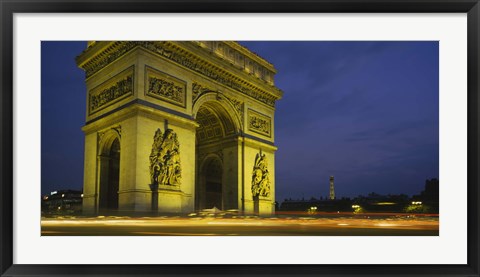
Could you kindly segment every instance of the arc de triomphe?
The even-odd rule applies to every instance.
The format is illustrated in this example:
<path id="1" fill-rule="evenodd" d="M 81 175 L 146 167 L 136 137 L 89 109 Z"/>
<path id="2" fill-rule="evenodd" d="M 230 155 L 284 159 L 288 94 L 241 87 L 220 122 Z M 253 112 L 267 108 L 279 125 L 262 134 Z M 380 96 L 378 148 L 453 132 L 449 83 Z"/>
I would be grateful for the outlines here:
<path id="1" fill-rule="evenodd" d="M 185 213 L 213 207 L 223 210 L 235 209 L 247 213 L 270 214 L 274 212 L 275 192 L 275 168 L 274 123 L 275 101 L 281 98 L 282 93 L 274 84 L 275 69 L 272 64 L 235 42 L 229 41 L 93 41 L 88 43 L 87 49 L 77 57 L 77 65 L 86 72 L 87 99 L 85 133 L 84 190 L 83 208 L 85 213 L 156 211 L 160 213 Z"/>

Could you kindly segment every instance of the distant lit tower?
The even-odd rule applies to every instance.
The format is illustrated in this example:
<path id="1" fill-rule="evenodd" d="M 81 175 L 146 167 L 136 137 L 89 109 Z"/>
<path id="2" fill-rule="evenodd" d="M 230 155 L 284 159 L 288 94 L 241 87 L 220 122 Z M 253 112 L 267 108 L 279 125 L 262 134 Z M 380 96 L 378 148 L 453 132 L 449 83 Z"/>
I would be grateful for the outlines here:
<path id="1" fill-rule="evenodd" d="M 334 176 L 330 176 L 330 200 L 334 200 L 335 199 L 334 184 Z"/>

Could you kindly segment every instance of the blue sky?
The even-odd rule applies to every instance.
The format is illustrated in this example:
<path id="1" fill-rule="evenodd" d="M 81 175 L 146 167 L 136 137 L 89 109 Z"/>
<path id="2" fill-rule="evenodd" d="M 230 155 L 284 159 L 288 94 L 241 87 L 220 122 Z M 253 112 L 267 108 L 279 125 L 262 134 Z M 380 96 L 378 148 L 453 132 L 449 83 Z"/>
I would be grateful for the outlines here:
<path id="1" fill-rule="evenodd" d="M 285 92 L 283 98 L 277 102 L 275 122 L 275 143 L 278 147 L 276 158 L 276 199 L 282 201 L 286 198 L 304 198 L 328 196 L 329 176 L 334 174 L 337 197 L 351 197 L 372 192 L 383 194 L 417 194 L 423 189 L 425 180 L 429 178 L 438 178 L 439 144 L 439 79 L 438 42 L 330 42 L 314 41 L 294 42 L 290 41 L 260 42 L 239 42 L 273 64 L 278 72 L 275 78 L 276 85 Z M 54 189 L 68 188 L 81 189 L 83 181 L 83 134 L 80 128 L 85 124 L 85 88 L 83 71 L 75 66 L 75 58 L 86 46 L 86 42 L 42 42 L 42 194 Z"/>

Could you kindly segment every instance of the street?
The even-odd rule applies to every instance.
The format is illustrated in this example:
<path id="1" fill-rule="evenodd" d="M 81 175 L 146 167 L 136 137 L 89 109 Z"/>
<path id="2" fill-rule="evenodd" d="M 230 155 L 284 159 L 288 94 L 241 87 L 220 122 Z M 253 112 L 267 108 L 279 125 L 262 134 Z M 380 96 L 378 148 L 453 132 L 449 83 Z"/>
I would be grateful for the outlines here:
<path id="1" fill-rule="evenodd" d="M 439 224 L 438 217 L 404 217 L 386 216 L 377 218 L 345 216 L 341 215 L 336 217 L 274 217 L 266 218 L 244 217 L 233 217 L 228 218 L 218 217 L 122 217 L 42 218 L 42 236 L 214 236 L 218 235 L 223 236 L 435 236 L 439 235 Z"/>

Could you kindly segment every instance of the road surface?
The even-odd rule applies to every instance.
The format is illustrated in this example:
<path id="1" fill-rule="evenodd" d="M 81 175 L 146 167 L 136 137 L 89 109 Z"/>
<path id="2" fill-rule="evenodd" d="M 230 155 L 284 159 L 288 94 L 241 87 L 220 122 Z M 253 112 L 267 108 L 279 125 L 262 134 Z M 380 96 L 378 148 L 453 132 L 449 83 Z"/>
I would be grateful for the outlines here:
<path id="1" fill-rule="evenodd" d="M 439 224 L 438 217 L 396 217 L 364 218 L 340 216 L 336 217 L 286 217 L 258 218 L 242 217 L 226 218 L 215 216 L 209 217 L 142 217 L 138 218 L 128 217 L 86 217 L 78 218 L 72 217 L 42 218 L 42 236 L 214 236 L 218 235 L 223 236 L 439 236 Z"/>

